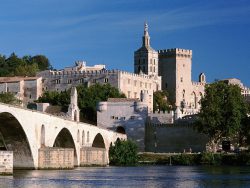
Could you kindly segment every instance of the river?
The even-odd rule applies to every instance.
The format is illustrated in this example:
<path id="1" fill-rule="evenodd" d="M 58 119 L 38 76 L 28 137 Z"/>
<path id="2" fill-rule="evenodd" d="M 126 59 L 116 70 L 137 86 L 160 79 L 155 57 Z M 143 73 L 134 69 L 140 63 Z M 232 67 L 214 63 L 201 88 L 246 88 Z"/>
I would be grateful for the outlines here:
<path id="1" fill-rule="evenodd" d="M 250 187 L 250 167 L 230 167 L 224 166 L 216 167 L 194 166 L 142 166 L 138 167 L 80 167 L 73 170 L 20 170 L 14 171 L 14 176 L 0 176 L 0 188 L 67 188 L 100 187 L 172 187 L 170 188 L 179 187 L 246 187 Z"/>

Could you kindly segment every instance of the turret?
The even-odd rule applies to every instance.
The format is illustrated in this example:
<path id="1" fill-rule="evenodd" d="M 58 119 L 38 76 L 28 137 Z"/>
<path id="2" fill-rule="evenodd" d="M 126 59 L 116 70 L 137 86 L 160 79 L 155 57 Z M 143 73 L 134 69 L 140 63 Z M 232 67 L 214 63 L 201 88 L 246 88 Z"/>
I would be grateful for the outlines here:
<path id="1" fill-rule="evenodd" d="M 182 113 L 179 107 L 177 105 L 177 107 L 174 114 L 174 119 L 177 120 L 181 118 L 182 118 Z"/>
<path id="2" fill-rule="evenodd" d="M 199 76 L 199 82 L 204 83 L 206 83 L 206 77 L 204 73 L 201 73 Z"/>
<path id="3" fill-rule="evenodd" d="M 80 117 L 79 115 L 80 111 L 78 107 L 77 98 L 77 92 L 76 87 L 72 87 L 71 90 L 71 97 L 70 95 L 71 102 L 68 109 L 68 114 L 71 120 L 78 121 L 79 121 L 79 117 Z"/>

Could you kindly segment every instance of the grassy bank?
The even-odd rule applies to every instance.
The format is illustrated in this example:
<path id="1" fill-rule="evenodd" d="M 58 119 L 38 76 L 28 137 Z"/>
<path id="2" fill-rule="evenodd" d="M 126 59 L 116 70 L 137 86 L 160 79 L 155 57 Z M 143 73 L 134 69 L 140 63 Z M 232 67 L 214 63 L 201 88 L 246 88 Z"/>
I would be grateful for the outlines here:
<path id="1" fill-rule="evenodd" d="M 170 165 L 243 165 L 250 166 L 250 153 L 233 154 L 219 153 L 213 154 L 215 153 L 198 153 L 200 154 L 192 153 L 177 153 L 179 154 L 171 153 L 140 153 L 139 156 L 139 163 L 141 164 Z"/>

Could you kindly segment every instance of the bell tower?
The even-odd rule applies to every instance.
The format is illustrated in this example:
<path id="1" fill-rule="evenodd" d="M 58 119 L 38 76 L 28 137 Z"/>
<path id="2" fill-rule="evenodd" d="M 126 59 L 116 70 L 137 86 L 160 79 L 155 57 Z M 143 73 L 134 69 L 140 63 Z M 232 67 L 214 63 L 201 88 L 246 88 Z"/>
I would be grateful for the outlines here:
<path id="1" fill-rule="evenodd" d="M 139 74 L 141 73 L 154 76 L 158 76 L 158 52 L 153 49 L 150 45 L 150 38 L 148 30 L 148 25 L 146 22 L 144 25 L 144 34 L 142 38 L 142 47 L 138 49 L 138 50 L 134 52 L 134 73 Z"/>

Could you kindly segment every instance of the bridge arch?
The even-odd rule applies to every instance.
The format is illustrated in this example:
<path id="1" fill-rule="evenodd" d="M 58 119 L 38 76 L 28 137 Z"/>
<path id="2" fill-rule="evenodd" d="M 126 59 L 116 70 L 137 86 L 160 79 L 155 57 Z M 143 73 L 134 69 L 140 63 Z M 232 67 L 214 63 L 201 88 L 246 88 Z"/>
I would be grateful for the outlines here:
<path id="1" fill-rule="evenodd" d="M 16 168 L 35 168 L 34 161 L 34 159 L 30 145 L 31 145 L 28 138 L 27 139 L 27 134 L 24 129 L 17 117 L 10 112 L 1 112 L 0 115 L 0 130 L 1 136 L 0 140 L 2 140 L 1 144 L 3 149 L 11 151 L 13 151 L 13 167 Z"/>
<path id="2" fill-rule="evenodd" d="M 116 131 L 117 133 L 126 134 L 126 131 L 124 127 L 122 126 L 118 126 L 116 129 Z"/>
<path id="3" fill-rule="evenodd" d="M 71 133 L 70 132 L 67 128 L 62 128 L 58 134 L 57 135 L 54 142 L 53 147 L 69 148 L 73 148 L 74 150 L 74 163 L 76 167 L 78 164 L 78 160 L 77 156 L 76 147 L 74 141 L 74 140 Z"/>
<path id="4" fill-rule="evenodd" d="M 95 137 L 92 144 L 92 147 L 101 148 L 106 148 L 105 143 L 103 137 L 99 132 Z"/>

